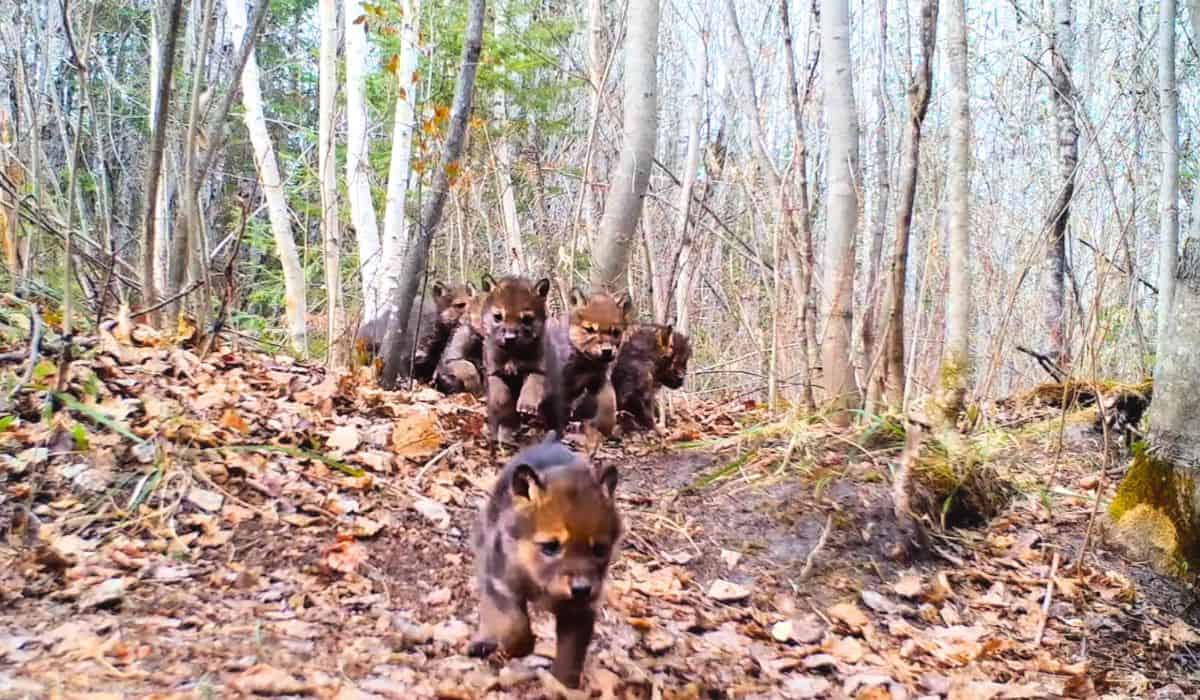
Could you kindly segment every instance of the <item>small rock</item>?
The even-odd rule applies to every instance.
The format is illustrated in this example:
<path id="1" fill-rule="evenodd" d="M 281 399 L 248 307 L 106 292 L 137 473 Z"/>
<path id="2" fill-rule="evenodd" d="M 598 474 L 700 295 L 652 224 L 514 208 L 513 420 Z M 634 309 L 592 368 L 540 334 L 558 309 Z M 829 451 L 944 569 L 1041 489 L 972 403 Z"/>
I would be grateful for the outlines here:
<path id="1" fill-rule="evenodd" d="M 786 697 L 797 700 L 808 700 L 814 698 L 827 697 L 832 689 L 831 683 L 825 679 L 811 676 L 794 676 L 787 680 L 782 690 Z"/>
<path id="2" fill-rule="evenodd" d="M 720 556 L 721 559 L 729 569 L 734 569 L 740 561 L 742 557 L 741 553 L 736 551 L 725 549 L 721 549 Z"/>
<path id="3" fill-rule="evenodd" d="M 80 611 L 116 607 L 120 605 L 125 593 L 125 583 L 123 578 L 116 577 L 107 580 L 95 586 L 81 596 L 79 602 Z"/>
<path id="4" fill-rule="evenodd" d="M 412 507 L 439 529 L 446 529 L 451 524 L 451 517 L 447 509 L 439 503 L 427 498 L 419 498 L 413 502 Z"/>
<path id="5" fill-rule="evenodd" d="M 214 512 L 219 511 L 223 504 L 225 498 L 222 494 L 212 491 L 196 487 L 193 487 L 189 489 L 186 501 L 207 512 Z"/>
<path id="6" fill-rule="evenodd" d="M 719 601 L 729 603 L 743 600 L 749 597 L 751 592 L 747 587 L 721 579 L 716 579 L 711 585 L 707 592 L 708 597 L 712 598 Z"/>
<path id="7" fill-rule="evenodd" d="M 655 655 L 662 655 L 671 649 L 675 644 L 675 638 L 668 632 L 659 628 L 652 630 L 643 637 L 642 643 L 649 652 Z"/>
<path id="8" fill-rule="evenodd" d="M 869 608 L 877 612 L 888 614 L 894 614 L 898 612 L 899 606 L 895 603 L 879 593 L 871 590 L 863 590 L 860 595 L 864 604 Z"/>
<path id="9" fill-rule="evenodd" d="M 135 444 L 130 450 L 131 455 L 132 454 L 136 461 L 142 464 L 150 464 L 154 462 L 157 455 L 157 447 L 155 443 L 151 442 L 143 442 Z"/>

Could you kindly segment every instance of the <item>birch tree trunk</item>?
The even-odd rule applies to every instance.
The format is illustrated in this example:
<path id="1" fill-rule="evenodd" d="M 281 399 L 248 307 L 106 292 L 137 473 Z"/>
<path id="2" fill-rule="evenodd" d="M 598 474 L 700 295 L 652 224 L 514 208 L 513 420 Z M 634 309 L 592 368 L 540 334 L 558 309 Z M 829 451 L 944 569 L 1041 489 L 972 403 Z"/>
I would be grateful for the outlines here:
<path id="1" fill-rule="evenodd" d="M 334 121 L 337 87 L 337 0 L 319 0 L 320 47 L 319 62 L 318 169 L 322 219 L 323 252 L 328 313 L 327 322 L 327 349 L 326 362 L 333 368 L 344 364 L 346 353 L 342 342 L 343 330 L 340 313 L 342 308 L 341 257 L 341 237 L 338 207 Z"/>
<path id="2" fill-rule="evenodd" d="M 495 93 L 493 111 L 498 122 L 497 135 L 495 142 L 496 172 L 497 187 L 499 191 L 503 225 L 507 243 L 506 266 L 513 274 L 528 275 L 530 270 L 522 238 L 517 206 L 515 184 L 513 177 L 513 159 L 510 129 L 509 113 L 510 105 L 505 89 L 502 85 Z M 496 0 L 493 11 L 495 16 L 494 35 L 498 44 L 508 28 L 507 0 Z"/>
<path id="3" fill-rule="evenodd" d="M 390 316 L 383 346 L 388 350 L 380 385 L 386 389 L 394 389 L 402 369 L 408 361 L 401 350 L 407 343 L 407 338 L 416 330 L 407 326 L 415 302 L 419 283 L 426 264 L 434 233 L 440 222 L 449 190 L 452 173 L 458 169 L 472 107 L 479 59 L 482 50 L 484 17 L 486 8 L 485 0 L 469 0 L 459 75 L 457 79 L 447 132 L 428 197 L 425 201 L 421 212 L 420 227 L 412 244 L 408 247 L 396 295 L 396 313 Z"/>
<path id="4" fill-rule="evenodd" d="M 851 347 L 855 246 L 858 223 L 858 187 L 861 182 L 858 160 L 859 125 L 853 90 L 853 72 L 850 53 L 850 33 L 848 0 L 821 0 L 822 15 L 821 50 L 825 65 L 823 71 L 826 118 L 829 130 L 827 171 L 829 186 L 824 288 L 828 299 L 826 325 L 822 346 L 823 380 L 827 400 L 833 411 L 831 419 L 835 425 L 848 425 L 850 420 L 848 409 L 856 403 Z"/>
<path id="5" fill-rule="evenodd" d="M 1179 153 L 1178 88 L 1175 63 L 1175 21 L 1177 14 L 1177 0 L 1160 0 L 1159 9 L 1158 54 L 1158 76 L 1160 125 L 1163 141 L 1159 204 L 1159 261 L 1156 347 L 1160 347 L 1166 335 L 1175 287 L 1175 268 L 1177 263 L 1179 230 L 1178 192 L 1179 184 Z"/>
<path id="6" fill-rule="evenodd" d="M 146 167 L 146 182 L 143 206 L 144 231 L 142 241 L 142 259 L 141 282 L 143 305 L 150 306 L 157 302 L 156 253 L 159 193 L 171 92 L 170 87 L 174 64 L 175 51 L 182 10 L 182 0 L 175 0 L 167 6 L 167 21 L 166 32 L 157 48 L 159 72 L 153 88 L 153 102 L 156 108 L 152 115 L 152 127 L 149 157 Z M 157 322 L 158 318 L 157 314 L 151 316 L 151 322 Z"/>
<path id="7" fill-rule="evenodd" d="M 418 42 L 420 6 L 419 0 L 402 0 L 401 54 L 397 76 L 397 96 L 381 246 L 383 273 L 387 279 L 382 302 L 394 310 L 406 252 L 409 246 L 411 221 L 406 206 L 411 170 L 413 136 L 417 127 L 416 103 L 418 86 L 414 81 L 420 53 Z"/>
<path id="8" fill-rule="evenodd" d="M 625 290 L 628 286 L 627 268 L 635 230 L 640 218 L 655 151 L 657 130 L 657 61 L 659 14 L 659 0 L 630 0 L 628 6 L 628 29 L 625 48 L 624 81 L 624 132 L 619 158 L 612 176 L 598 233 L 590 283 L 594 289 Z"/>
<path id="9" fill-rule="evenodd" d="M 241 85 L 245 124 L 248 131 L 261 188 L 267 203 L 268 215 L 277 252 L 281 263 L 285 287 L 285 304 L 289 335 L 294 350 L 303 356 L 307 353 L 305 284 L 299 254 L 291 232 L 290 217 L 273 144 L 267 128 L 255 51 L 251 49 L 241 75 Z M 226 0 L 227 18 L 232 41 L 236 47 L 242 44 L 247 29 L 246 0 Z"/>
<path id="10" fill-rule="evenodd" d="M 346 186 L 352 224 L 355 230 L 358 247 L 359 269 L 362 288 L 364 319 L 371 320 L 379 318 L 382 300 L 382 279 L 379 273 L 382 265 L 381 241 L 371 191 L 367 141 L 367 112 L 365 92 L 367 42 L 365 23 L 355 21 L 364 14 L 363 0 L 345 0 L 345 44 L 347 125 Z"/>
<path id="11" fill-rule="evenodd" d="M 899 175 L 899 194 L 896 213 L 896 232 L 889 279 L 890 299 L 886 338 L 886 385 L 888 402 L 893 408 L 902 409 L 904 405 L 906 384 L 904 323 L 909 245 L 919 168 L 922 125 L 928 109 L 932 85 L 932 58 L 936 39 L 938 0 L 923 0 L 921 6 L 918 65 L 914 67 L 908 90 L 909 115 L 903 146 Z"/>
<path id="12" fill-rule="evenodd" d="M 883 395 L 885 373 L 880 350 L 877 311 L 882 286 L 880 277 L 890 191 L 889 154 L 887 107 L 885 96 L 887 70 L 890 62 L 887 52 L 888 15 L 886 2 L 881 2 L 879 9 L 878 75 L 873 88 L 873 98 L 875 102 L 878 122 L 875 135 L 875 147 L 876 187 L 869 248 L 867 258 L 867 273 L 864 315 L 862 323 L 862 339 L 865 362 L 864 379 L 867 394 L 864 408 L 869 412 L 874 411 Z"/>
<path id="13" fill-rule="evenodd" d="M 949 65 L 950 152 L 948 162 L 949 253 L 948 258 L 949 289 L 946 299 L 946 340 L 940 373 L 938 395 L 935 400 L 945 429 L 953 429 L 962 410 L 970 368 L 969 349 L 971 287 L 969 237 L 970 119 L 969 102 L 968 47 L 965 14 L 965 0 L 948 0 L 947 26 L 945 51 Z"/>
<path id="14" fill-rule="evenodd" d="M 155 289 L 166 290 L 169 265 L 171 231 L 170 227 L 169 204 L 176 190 L 177 185 L 174 173 L 170 166 L 170 157 L 163 156 L 160 168 L 160 183 L 158 187 L 154 213 L 155 219 L 154 263 L 155 273 Z M 163 57 L 159 51 L 152 51 L 150 58 L 150 85 L 157 85 L 161 75 Z M 156 47 L 160 45 L 162 29 L 160 13 L 154 12 L 151 19 L 151 45 Z M 160 95 L 153 89 L 150 96 L 150 115 L 157 114 Z"/>
<path id="15" fill-rule="evenodd" d="M 1079 132 L 1076 122 L 1070 63 L 1073 51 L 1072 0 L 1055 0 L 1054 32 L 1051 41 L 1051 91 L 1055 112 L 1055 124 L 1060 184 L 1047 224 L 1050 233 L 1048 241 L 1045 276 L 1046 309 L 1044 319 L 1049 338 L 1048 355 L 1061 366 L 1068 365 L 1070 360 L 1066 346 L 1065 309 L 1066 233 L 1075 186 L 1075 171 L 1078 159 L 1078 140 Z"/>
<path id="16" fill-rule="evenodd" d="M 1190 233 L 1191 237 L 1200 240 L 1200 186 L 1194 187 L 1193 200 L 1191 211 Z M 1192 29 L 1192 35 L 1194 38 L 1200 38 L 1200 0 L 1191 0 L 1189 4 L 1189 16 Z M 1136 287 L 1137 283 L 1135 279 L 1130 285 Z"/>
<path id="17" fill-rule="evenodd" d="M 702 35 L 696 57 L 692 82 L 694 92 L 689 98 L 688 113 L 686 119 L 688 138 L 682 184 L 679 194 L 675 223 L 675 236 L 680 246 L 673 290 L 674 324 L 677 330 L 686 335 L 690 332 L 690 299 L 688 294 L 694 270 L 694 247 L 692 233 L 689 226 L 693 195 L 701 154 L 701 134 L 708 63 L 708 46 L 707 37 Z"/>

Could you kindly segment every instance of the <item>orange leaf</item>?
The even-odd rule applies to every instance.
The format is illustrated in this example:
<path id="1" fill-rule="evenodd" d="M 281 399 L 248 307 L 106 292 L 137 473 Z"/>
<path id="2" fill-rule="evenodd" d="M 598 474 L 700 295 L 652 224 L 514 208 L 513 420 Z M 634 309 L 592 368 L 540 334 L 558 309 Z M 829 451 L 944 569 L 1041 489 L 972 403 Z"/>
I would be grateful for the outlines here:
<path id="1" fill-rule="evenodd" d="M 401 100 L 407 101 L 407 90 L 403 87 L 399 87 L 398 99 Z"/>
<path id="2" fill-rule="evenodd" d="M 446 166 L 445 170 L 447 175 L 450 180 L 454 180 L 461 172 L 461 168 L 457 162 L 452 162 Z"/>
<path id="3" fill-rule="evenodd" d="M 345 535 L 341 535 L 338 542 L 323 553 L 322 561 L 329 569 L 346 574 L 354 573 L 369 558 L 366 548 L 353 540 L 352 535 L 347 539 Z"/>
<path id="4" fill-rule="evenodd" d="M 419 71 L 413 71 L 411 78 L 411 82 L 414 86 L 420 81 L 420 75 Z"/>
<path id="5" fill-rule="evenodd" d="M 220 422 L 221 427 L 234 431 L 241 434 L 247 434 L 249 431 L 249 427 L 246 422 L 238 412 L 232 408 L 227 408 L 222 415 Z"/>
<path id="6" fill-rule="evenodd" d="M 359 15 L 353 22 L 354 25 L 365 24 L 366 20 L 366 15 Z"/>
<path id="7" fill-rule="evenodd" d="M 386 66 L 385 70 L 392 75 L 397 75 L 399 70 L 400 58 L 398 54 L 392 54 Z"/>
<path id="8" fill-rule="evenodd" d="M 439 123 L 446 121 L 448 119 L 450 110 L 446 105 L 437 105 L 435 108 L 434 120 Z"/>

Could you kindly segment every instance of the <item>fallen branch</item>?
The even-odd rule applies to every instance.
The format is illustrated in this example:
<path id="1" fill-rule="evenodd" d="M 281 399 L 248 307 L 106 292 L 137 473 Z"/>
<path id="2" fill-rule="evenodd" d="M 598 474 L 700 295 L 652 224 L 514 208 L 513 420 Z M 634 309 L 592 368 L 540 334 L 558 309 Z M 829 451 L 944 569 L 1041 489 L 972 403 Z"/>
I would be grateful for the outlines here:
<path id="1" fill-rule="evenodd" d="M 26 304 L 29 310 L 31 319 L 30 344 L 28 365 L 17 383 L 10 391 L 5 398 L 1 408 L 7 412 L 16 396 L 31 380 L 36 366 L 40 358 L 39 354 L 43 331 L 43 323 L 36 307 L 33 303 L 14 297 L 21 303 Z"/>
<path id="2" fill-rule="evenodd" d="M 148 308 L 140 310 L 131 314 L 131 319 L 147 315 L 175 302 L 191 293 L 204 284 L 204 280 L 195 280 L 179 292 L 171 297 L 161 301 Z"/>
<path id="3" fill-rule="evenodd" d="M 1015 349 L 1036 359 L 1041 367 L 1057 382 L 1065 382 L 1068 377 L 1067 373 L 1055 362 L 1048 356 L 1025 347 L 1018 345 Z"/>
<path id="4" fill-rule="evenodd" d="M 1054 579 L 1060 560 L 1060 553 L 1056 550 L 1053 555 L 1051 564 L 1047 579 L 1047 587 L 1042 606 L 1040 619 L 1036 634 L 1033 642 L 1034 646 L 1040 646 L 1042 642 L 1049 615 L 1049 610 L 1052 600 L 1054 588 Z"/>
<path id="5" fill-rule="evenodd" d="M 833 523 L 833 513 L 827 515 L 826 521 L 821 534 L 817 542 L 806 558 L 805 563 L 799 575 L 798 580 L 805 580 L 812 570 L 814 565 L 816 556 L 826 545 Z"/>

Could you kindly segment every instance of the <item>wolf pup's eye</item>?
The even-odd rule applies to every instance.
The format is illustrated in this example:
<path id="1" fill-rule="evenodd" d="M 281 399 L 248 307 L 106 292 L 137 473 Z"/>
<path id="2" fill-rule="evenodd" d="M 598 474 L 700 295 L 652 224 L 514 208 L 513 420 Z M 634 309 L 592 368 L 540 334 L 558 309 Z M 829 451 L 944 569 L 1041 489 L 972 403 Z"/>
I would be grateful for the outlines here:
<path id="1" fill-rule="evenodd" d="M 610 545 L 603 543 L 596 543 L 592 545 L 592 555 L 599 558 L 608 557 L 610 550 Z"/>
<path id="2" fill-rule="evenodd" d="M 496 312 L 494 313 L 493 314 L 493 320 L 498 323 L 503 321 L 503 314 L 500 312 Z"/>
<path id="3" fill-rule="evenodd" d="M 539 546 L 543 555 L 550 557 L 557 556 L 561 551 L 561 545 L 559 541 L 555 540 L 551 540 L 539 543 Z"/>

